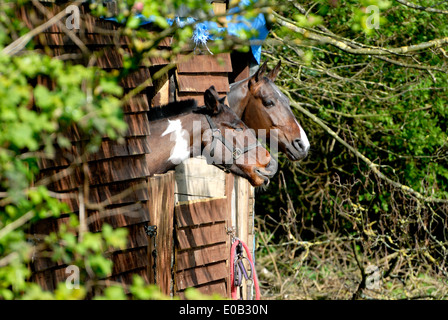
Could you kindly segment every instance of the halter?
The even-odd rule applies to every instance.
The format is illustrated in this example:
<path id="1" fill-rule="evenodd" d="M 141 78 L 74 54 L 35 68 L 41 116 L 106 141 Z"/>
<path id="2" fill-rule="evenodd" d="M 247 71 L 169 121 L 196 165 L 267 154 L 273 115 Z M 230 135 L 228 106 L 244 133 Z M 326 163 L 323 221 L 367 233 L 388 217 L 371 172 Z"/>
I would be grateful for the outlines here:
<path id="1" fill-rule="evenodd" d="M 217 127 L 209 115 L 205 115 L 206 118 L 212 131 L 212 139 L 210 151 L 210 156 L 213 157 L 215 151 L 217 140 L 221 141 L 226 148 L 233 153 L 232 154 L 233 160 L 237 160 L 240 156 L 249 151 L 259 146 L 262 146 L 258 139 L 257 142 L 248 146 L 243 149 L 241 149 L 228 142 Z M 221 169 L 225 172 L 228 173 L 232 164 L 212 164 Z"/>

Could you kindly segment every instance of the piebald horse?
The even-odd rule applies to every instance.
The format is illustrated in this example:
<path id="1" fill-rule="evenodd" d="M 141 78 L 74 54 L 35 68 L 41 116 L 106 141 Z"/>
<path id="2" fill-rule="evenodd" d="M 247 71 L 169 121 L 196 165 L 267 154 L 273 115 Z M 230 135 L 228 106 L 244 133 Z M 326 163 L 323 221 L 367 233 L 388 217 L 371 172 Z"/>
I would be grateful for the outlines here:
<path id="1" fill-rule="evenodd" d="M 198 107 L 195 100 L 189 100 L 171 103 L 165 106 L 153 108 L 147 113 L 150 123 L 151 133 L 149 137 L 149 143 L 151 150 L 149 167 L 151 174 L 158 174 L 167 172 L 188 158 L 200 155 L 205 155 L 208 164 L 212 164 L 223 170 L 245 178 L 254 186 L 261 186 L 269 183 L 269 178 L 273 176 L 277 165 L 268 152 L 258 141 L 252 130 L 250 130 L 224 102 L 225 98 L 220 98 L 213 86 L 206 90 L 204 97 L 205 106 Z"/>
<path id="2" fill-rule="evenodd" d="M 286 154 L 289 159 L 293 161 L 301 160 L 307 156 L 310 146 L 308 139 L 304 131 L 296 119 L 290 107 L 290 101 L 278 88 L 274 83 L 280 69 L 281 62 L 272 70 L 266 75 L 266 61 L 257 71 L 254 75 L 238 82 L 231 84 L 229 93 L 227 97 L 229 105 L 248 127 L 255 130 L 257 134 L 260 128 L 266 130 L 266 138 L 272 139 L 278 144 L 280 151 Z M 276 130 L 276 134 L 271 136 L 272 130 Z"/>

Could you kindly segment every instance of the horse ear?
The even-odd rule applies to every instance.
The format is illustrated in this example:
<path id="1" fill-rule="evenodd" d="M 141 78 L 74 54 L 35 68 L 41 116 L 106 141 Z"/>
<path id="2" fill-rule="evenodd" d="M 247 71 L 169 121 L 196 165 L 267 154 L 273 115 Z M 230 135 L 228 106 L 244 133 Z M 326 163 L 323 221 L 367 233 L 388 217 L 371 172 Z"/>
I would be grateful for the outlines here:
<path id="1" fill-rule="evenodd" d="M 260 81 L 261 81 L 266 71 L 267 66 L 267 62 L 265 61 L 259 68 L 255 73 L 250 79 L 248 84 L 250 90 L 254 90 L 255 87 L 256 89 L 256 84 Z"/>
<path id="2" fill-rule="evenodd" d="M 280 70 L 281 64 L 281 60 L 279 60 L 279 61 L 275 68 L 269 72 L 267 76 L 270 80 L 274 82 L 276 79 Z"/>
<path id="3" fill-rule="evenodd" d="M 267 67 L 267 61 L 265 61 L 259 68 L 254 75 L 253 78 L 255 78 L 256 82 L 260 81 L 264 75 L 266 71 Z"/>
<path id="4" fill-rule="evenodd" d="M 226 97 L 225 96 L 223 97 L 218 100 L 220 104 L 225 104 L 225 101 Z"/>
<path id="5" fill-rule="evenodd" d="M 212 113 L 213 114 L 219 113 L 220 108 L 219 107 L 220 105 L 219 96 L 214 86 L 212 86 L 204 92 L 204 101 L 206 109 Z"/>

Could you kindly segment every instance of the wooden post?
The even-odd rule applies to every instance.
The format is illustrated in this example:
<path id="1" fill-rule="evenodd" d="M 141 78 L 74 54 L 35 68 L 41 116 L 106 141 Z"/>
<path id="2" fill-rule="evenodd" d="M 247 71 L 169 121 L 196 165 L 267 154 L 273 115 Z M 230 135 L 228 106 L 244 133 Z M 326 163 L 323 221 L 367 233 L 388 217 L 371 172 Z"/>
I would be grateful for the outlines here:
<path id="1" fill-rule="evenodd" d="M 173 240 L 174 200 L 174 190 L 175 186 L 174 171 L 170 171 L 162 175 L 155 175 L 149 179 L 148 187 L 150 196 L 149 202 L 150 212 L 150 224 L 157 226 L 157 234 L 153 237 L 149 236 L 149 258 L 151 263 L 149 269 L 149 278 L 154 280 L 164 294 L 168 295 L 172 295 L 172 268 L 173 246 Z"/>
<path id="2" fill-rule="evenodd" d="M 220 15 L 225 13 L 227 9 L 227 5 L 226 1 L 222 2 L 216 2 L 216 1 L 212 3 L 214 15 Z M 221 17 L 219 17 L 218 20 L 222 25 L 223 27 L 227 27 L 227 21 L 225 16 Z"/>
<path id="3" fill-rule="evenodd" d="M 254 247 L 253 243 L 254 241 L 254 189 L 246 179 L 235 176 L 234 189 L 235 196 L 234 199 L 234 207 L 235 212 L 233 216 L 234 221 L 232 221 L 233 226 L 235 226 L 235 235 L 247 245 L 252 255 L 253 255 Z M 248 287 L 244 287 L 243 294 L 243 299 L 252 299 L 252 286 Z"/>

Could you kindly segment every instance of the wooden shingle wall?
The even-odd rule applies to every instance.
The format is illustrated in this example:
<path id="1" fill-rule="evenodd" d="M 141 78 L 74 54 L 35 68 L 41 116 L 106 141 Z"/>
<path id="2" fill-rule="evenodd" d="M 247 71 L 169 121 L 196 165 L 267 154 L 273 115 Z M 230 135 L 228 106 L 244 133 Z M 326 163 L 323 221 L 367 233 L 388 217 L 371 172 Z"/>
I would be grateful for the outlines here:
<path id="1" fill-rule="evenodd" d="M 216 198 L 209 199 L 183 202 L 178 204 L 175 209 L 177 242 L 175 260 L 175 269 L 174 280 L 176 293 L 182 295 L 183 290 L 189 287 L 195 287 L 206 294 L 218 293 L 223 296 L 227 296 L 227 287 L 228 275 L 227 264 L 229 244 L 229 238 L 226 232 L 228 224 L 228 203 L 227 198 L 216 199 Z"/>
<path id="2" fill-rule="evenodd" d="M 63 200 L 67 202 L 72 212 L 79 213 L 80 197 L 78 190 L 85 178 L 89 183 L 88 200 L 93 205 L 102 204 L 97 210 L 86 210 L 87 229 L 93 232 L 99 232 L 105 222 L 115 228 L 123 227 L 129 230 L 127 249 L 107 252 L 114 263 L 112 274 L 105 281 L 117 281 L 129 284 L 133 274 L 138 274 L 147 281 L 151 270 L 148 248 L 149 243 L 144 227 L 150 224 L 150 190 L 147 186 L 149 173 L 145 157 L 151 152 L 147 140 L 150 130 L 146 112 L 149 108 L 148 94 L 152 89 L 150 68 L 141 66 L 138 70 L 124 78 L 121 83 L 125 93 L 145 82 L 146 86 L 138 95 L 132 98 L 123 108 L 124 119 L 129 126 L 122 144 L 104 137 L 98 152 L 87 156 L 87 168 L 70 164 L 83 154 L 88 137 L 83 137 L 75 126 L 68 130 L 67 136 L 71 142 L 71 147 L 64 150 L 56 149 L 56 159 L 42 159 L 40 163 L 41 173 L 40 178 L 50 179 L 56 175 L 62 176 L 49 184 L 49 189 L 57 192 L 70 194 L 70 198 Z M 36 49 L 51 56 L 69 60 L 86 65 L 95 65 L 106 70 L 118 70 L 123 67 L 123 60 L 119 50 L 130 52 L 127 46 L 129 39 L 118 36 L 118 24 L 98 19 L 89 14 L 88 4 L 80 5 L 81 17 L 80 29 L 74 33 L 85 45 L 91 53 L 86 59 L 78 45 L 64 31 L 62 26 L 54 25 L 35 38 Z M 66 279 L 65 266 L 62 261 L 53 261 L 43 256 L 36 256 L 33 265 L 33 278 L 46 289 L 54 289 L 57 283 Z M 33 230 L 37 241 L 45 235 L 57 230 L 58 226 L 67 222 L 68 216 L 63 216 L 57 219 L 48 219 L 35 225 Z M 48 19 L 39 9 L 29 6 L 18 13 L 27 26 L 32 29 Z M 64 10 L 65 5 L 51 4 L 42 4 L 45 14 L 52 15 Z M 38 83 L 52 88 L 48 80 L 41 78 Z"/>
<path id="3" fill-rule="evenodd" d="M 228 75 L 232 70 L 229 52 L 215 55 L 205 54 L 201 55 L 181 56 L 177 57 L 179 61 L 185 61 L 178 64 L 176 76 L 177 84 L 177 97 L 179 100 L 190 99 L 196 99 L 199 105 L 204 105 L 203 94 L 212 84 L 220 96 L 225 96 L 229 90 L 229 84 Z"/>
<path id="4" fill-rule="evenodd" d="M 130 231 L 126 250 L 106 252 L 114 263 L 112 274 L 106 280 L 130 284 L 134 274 L 141 275 L 148 283 L 157 283 L 165 294 L 183 294 L 185 289 L 192 286 L 207 294 L 216 293 L 229 297 L 230 286 L 229 281 L 230 230 L 252 247 L 253 225 L 248 217 L 253 213 L 253 188 L 244 180 L 222 172 L 198 159 L 188 160 L 174 172 L 158 176 L 150 177 L 147 164 L 151 151 L 147 141 L 151 129 L 145 112 L 151 107 L 165 104 L 172 101 L 193 98 L 203 105 L 203 94 L 212 84 L 222 97 L 229 91 L 229 77 L 233 71 L 230 53 L 211 55 L 202 47 L 202 53 L 188 51 L 178 55 L 178 67 L 155 82 L 150 82 L 151 74 L 168 63 L 162 58 L 150 59 L 148 68 L 142 64 L 139 69 L 125 78 L 121 84 L 126 93 L 143 83 L 146 87 L 123 107 L 124 118 L 129 128 L 125 135 L 125 141 L 122 145 L 103 136 L 99 151 L 88 156 L 86 168 L 71 165 L 75 159 L 83 154 L 88 137 L 83 137 L 75 126 L 66 132 L 72 146 L 64 150 L 58 150 L 56 159 L 41 159 L 41 178 L 49 179 L 57 175 L 61 176 L 49 184 L 50 190 L 71 195 L 65 200 L 73 213 L 79 213 L 80 201 L 79 187 L 86 178 L 89 184 L 88 201 L 92 204 L 105 205 L 103 209 L 87 210 L 86 215 L 89 231 L 99 232 L 105 222 L 115 228 L 124 227 Z M 82 50 L 61 26 L 55 25 L 35 38 L 36 49 L 53 56 L 88 65 L 96 65 L 108 71 L 118 70 L 124 66 L 120 51 L 131 53 L 128 47 L 130 39 L 118 35 L 119 24 L 91 17 L 86 3 L 81 6 L 81 29 L 75 32 L 91 53 L 87 59 L 82 54 Z M 53 261 L 41 255 L 35 257 L 33 265 L 33 278 L 46 289 L 54 289 L 57 283 L 66 279 L 65 266 L 61 261 Z M 33 230 L 37 241 L 67 222 L 67 215 L 56 219 L 48 219 L 35 225 Z M 31 29 L 48 19 L 38 10 L 22 10 L 18 14 L 27 26 Z M 52 3 L 42 3 L 47 13 L 54 15 L 63 10 L 65 6 Z M 147 236 L 144 226 L 157 225 L 157 236 Z M 54 85 L 43 77 L 37 82 L 50 88 Z M 170 40 L 166 39 L 160 45 L 169 50 Z"/>

